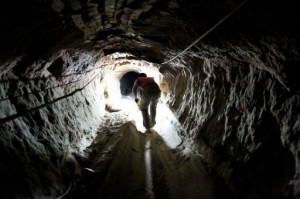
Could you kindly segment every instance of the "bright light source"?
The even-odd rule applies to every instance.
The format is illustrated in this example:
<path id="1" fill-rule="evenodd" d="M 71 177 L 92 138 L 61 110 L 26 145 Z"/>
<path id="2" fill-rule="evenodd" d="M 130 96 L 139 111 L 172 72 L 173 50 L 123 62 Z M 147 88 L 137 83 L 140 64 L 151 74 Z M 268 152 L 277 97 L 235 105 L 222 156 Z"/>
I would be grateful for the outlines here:
<path id="1" fill-rule="evenodd" d="M 176 148 L 182 141 L 180 137 L 178 135 L 181 130 L 182 130 L 180 124 L 177 119 L 167 105 L 166 103 L 160 102 L 157 107 L 156 125 L 154 126 L 154 130 L 156 130 L 164 139 L 167 145 L 171 148 Z"/>
<path id="2" fill-rule="evenodd" d="M 107 93 L 107 104 L 115 110 L 119 110 L 120 118 L 126 118 L 127 121 L 132 121 L 136 126 L 137 130 L 144 134 L 146 130 L 143 125 L 143 120 L 141 112 L 138 107 L 134 100 L 131 96 L 122 96 L 120 88 L 120 80 L 123 75 L 127 72 L 131 71 L 142 72 L 146 73 L 150 77 L 154 77 L 155 81 L 159 84 L 162 77 L 157 67 L 153 67 L 152 63 L 130 60 L 126 60 L 128 64 L 115 66 L 118 64 L 116 64 L 113 66 L 108 66 L 104 75 L 105 78 L 103 80 L 105 92 Z M 178 135 L 181 128 L 177 120 L 172 112 L 167 105 L 164 103 L 165 99 L 161 99 L 157 106 L 156 125 L 152 128 L 163 138 L 166 143 L 170 148 L 174 148 L 179 145 L 182 141 Z M 119 59 L 118 62 L 123 63 Z M 116 117 L 116 114 L 113 115 Z"/>
<path id="3" fill-rule="evenodd" d="M 156 124 L 153 128 L 164 140 L 169 147 L 173 149 L 177 147 L 182 141 L 180 137 L 178 135 L 181 130 L 180 124 L 172 112 L 167 105 L 160 100 L 160 101 L 157 106 Z M 143 120 L 141 112 L 138 107 L 134 100 L 131 97 L 127 96 L 123 96 L 120 101 L 118 105 L 119 105 L 120 110 L 119 114 L 124 115 L 122 114 L 127 115 L 119 118 L 126 118 L 128 122 L 129 121 L 132 121 L 136 126 L 137 130 L 141 132 L 141 133 L 145 133 L 146 130 L 143 125 Z"/>

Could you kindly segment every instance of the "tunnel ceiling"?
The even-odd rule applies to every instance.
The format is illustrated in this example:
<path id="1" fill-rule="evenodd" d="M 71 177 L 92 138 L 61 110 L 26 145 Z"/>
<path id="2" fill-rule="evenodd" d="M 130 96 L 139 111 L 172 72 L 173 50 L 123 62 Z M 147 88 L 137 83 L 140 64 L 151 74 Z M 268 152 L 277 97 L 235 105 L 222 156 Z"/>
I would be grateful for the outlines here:
<path id="1" fill-rule="evenodd" d="M 106 55 L 117 51 L 131 53 L 140 58 L 159 63 L 182 50 L 203 34 L 236 7 L 242 1 L 230 0 L 224 1 L 190 0 L 186 1 L 180 0 L 152 0 L 148 1 L 132 0 L 116 0 L 104 1 L 98 0 L 84 1 L 75 0 L 65 1 L 61 0 L 33 1 L 16 0 L 4 2 L 1 7 L 1 56 L 2 62 L 11 57 L 26 53 L 28 63 L 35 57 L 64 48 L 74 47 L 101 50 Z M 284 37 L 290 37 L 296 34 L 296 25 L 299 19 L 292 1 L 277 2 L 269 1 L 262 2 L 253 0 L 247 2 L 239 11 L 217 28 L 198 45 L 207 44 L 219 47 L 228 42 L 237 42 L 246 38 L 254 40 L 263 36 Z"/>

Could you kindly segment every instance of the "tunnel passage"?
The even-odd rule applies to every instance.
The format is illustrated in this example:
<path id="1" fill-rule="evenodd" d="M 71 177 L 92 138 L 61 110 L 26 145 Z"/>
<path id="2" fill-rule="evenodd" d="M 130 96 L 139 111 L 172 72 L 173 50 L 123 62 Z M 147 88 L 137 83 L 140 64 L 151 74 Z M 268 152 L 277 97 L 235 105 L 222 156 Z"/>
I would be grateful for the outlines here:
<path id="1" fill-rule="evenodd" d="M 0 126 L 1 164 L 1 177 L 0 198 L 55 198 L 63 193 L 67 189 L 72 170 L 64 168 L 65 161 L 72 153 L 76 157 L 83 155 L 84 150 L 93 139 L 100 124 L 109 138 L 114 138 L 113 131 L 102 121 L 106 114 L 116 115 L 120 112 L 107 113 L 106 106 L 107 99 L 103 96 L 107 84 L 110 89 L 109 102 L 120 102 L 120 78 L 127 72 L 140 70 L 145 64 L 134 64 L 135 59 L 150 61 L 163 66 L 163 70 L 159 70 L 168 81 L 170 87 L 167 100 L 183 128 L 180 134 L 184 142 L 193 141 L 192 152 L 199 153 L 211 168 L 224 179 L 238 198 L 278 198 L 287 188 L 299 196 L 300 192 L 300 162 L 299 155 L 300 99 L 299 90 L 293 75 L 296 68 L 293 63 L 299 63 L 299 31 L 295 25 L 300 22 L 294 2 L 250 1 L 244 7 L 187 52 L 180 55 L 183 50 L 231 11 L 238 1 L 205 1 L 201 0 L 189 1 L 170 0 L 144 1 L 78 1 L 49 1 L 45 2 L 12 0 L 3 3 L 1 19 L 2 34 L 0 66 L 0 114 L 3 122 Z M 94 66 L 98 59 L 115 52 L 130 53 L 122 63 L 118 56 L 110 56 L 105 63 Z M 23 114 L 24 110 L 43 105 L 50 101 L 56 102 L 51 105 L 14 119 L 10 116 Z M 125 99 L 129 98 L 123 109 L 138 108 L 129 95 Z M 157 126 L 159 134 L 166 123 L 164 119 L 170 117 L 157 114 L 162 118 Z M 79 90 L 94 78 L 97 71 L 99 78 L 84 89 Z M 189 170 L 195 182 L 202 182 L 195 177 L 199 171 Z M 289 157 L 282 147 L 291 152 L 295 161 L 290 161 Z M 180 163 L 191 165 L 189 160 L 182 158 Z M 271 182 L 267 189 L 259 187 L 267 182 Z M 123 137 L 138 138 L 136 130 L 135 134 Z M 115 125 L 116 117 L 111 117 L 111 123 Z M 164 64 L 175 56 L 179 55 L 176 59 Z M 173 157 L 169 152 L 161 155 Z M 66 95 L 70 97 L 56 101 Z M 280 162 L 277 166 L 273 166 L 276 161 Z M 119 167 L 126 168 L 122 162 Z M 112 77 L 116 84 L 112 86 Z M 272 181 L 264 176 L 271 176 Z M 127 120 L 132 119 L 124 114 Z M 285 168 L 284 173 L 280 168 Z"/>
<path id="2" fill-rule="evenodd" d="M 125 96 L 131 95 L 132 91 L 132 89 L 134 82 L 138 76 L 138 73 L 133 71 L 131 71 L 126 73 L 125 73 L 120 80 L 120 86 L 121 94 L 123 95 L 127 95 Z"/>

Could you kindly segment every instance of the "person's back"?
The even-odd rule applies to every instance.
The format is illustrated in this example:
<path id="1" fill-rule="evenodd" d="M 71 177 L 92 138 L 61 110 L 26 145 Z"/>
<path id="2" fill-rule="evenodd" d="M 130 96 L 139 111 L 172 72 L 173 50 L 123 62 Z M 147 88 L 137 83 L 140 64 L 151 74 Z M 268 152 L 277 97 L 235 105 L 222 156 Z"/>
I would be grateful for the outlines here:
<path id="1" fill-rule="evenodd" d="M 134 83 L 133 90 L 133 95 L 137 103 L 137 89 L 138 87 L 142 89 L 142 94 L 140 108 L 142 112 L 143 118 L 143 124 L 146 129 L 149 129 L 153 127 L 156 123 L 155 119 L 156 115 L 156 109 L 158 101 L 160 97 L 161 93 L 160 89 L 158 85 L 155 81 L 153 77 L 147 77 L 145 73 L 141 73 L 137 79 Z M 149 117 L 148 108 L 150 104 L 150 119 Z"/>
<path id="2" fill-rule="evenodd" d="M 142 88 L 142 90 L 146 87 L 151 85 L 156 84 L 156 83 L 153 77 L 138 77 L 138 79 L 136 80 L 138 84 L 138 86 Z"/>

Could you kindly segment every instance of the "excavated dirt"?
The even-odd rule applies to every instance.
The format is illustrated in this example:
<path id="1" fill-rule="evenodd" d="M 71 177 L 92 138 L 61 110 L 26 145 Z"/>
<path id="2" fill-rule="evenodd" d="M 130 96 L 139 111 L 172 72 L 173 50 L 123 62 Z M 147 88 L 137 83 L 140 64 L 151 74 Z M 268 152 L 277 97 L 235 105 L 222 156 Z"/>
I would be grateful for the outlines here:
<path id="1" fill-rule="evenodd" d="M 173 149 L 169 148 L 161 135 L 153 129 L 149 132 L 139 132 L 133 122 L 128 122 L 115 129 L 107 129 L 99 133 L 95 140 L 89 148 L 90 149 L 88 158 L 81 163 L 84 168 L 81 176 L 78 175 L 73 191 L 68 196 L 68 198 L 131 198 L 170 198 L 174 199 L 178 198 L 232 198 L 225 186 L 204 163 L 198 155 L 192 154 L 186 155 L 182 153 L 183 146 Z"/>

